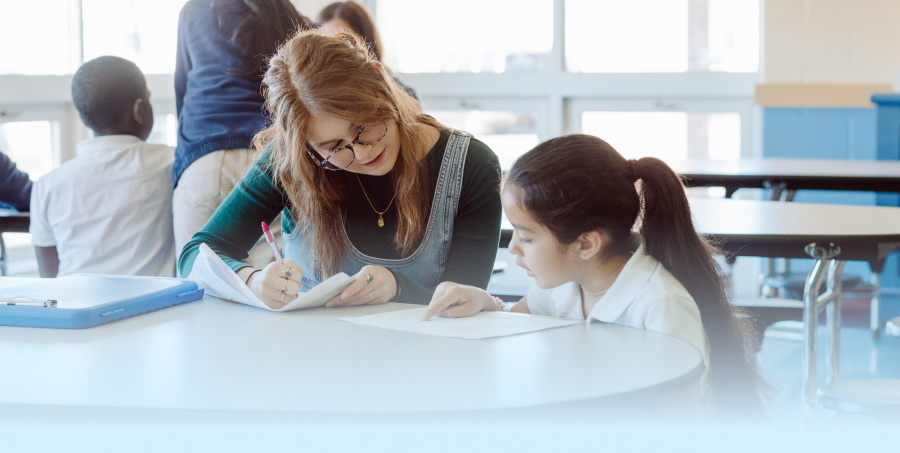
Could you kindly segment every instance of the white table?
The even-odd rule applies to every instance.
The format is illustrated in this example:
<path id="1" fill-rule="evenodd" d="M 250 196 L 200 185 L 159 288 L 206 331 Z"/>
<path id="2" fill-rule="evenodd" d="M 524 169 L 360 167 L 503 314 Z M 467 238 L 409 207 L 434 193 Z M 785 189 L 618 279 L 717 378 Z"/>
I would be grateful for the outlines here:
<path id="1" fill-rule="evenodd" d="M 781 200 L 783 194 L 786 201 L 792 201 L 796 190 L 834 190 L 900 193 L 900 162 L 887 160 L 866 161 L 835 159 L 755 158 L 745 158 L 734 160 L 691 159 L 666 161 L 676 172 L 684 176 L 688 187 L 723 186 L 726 190 L 726 197 L 730 198 L 735 191 L 741 188 L 763 188 L 772 189 L 771 200 Z M 872 269 L 875 279 L 871 297 L 870 325 L 874 335 L 878 338 L 880 325 L 879 316 L 881 263 L 869 263 L 875 265 Z M 776 273 L 774 259 L 769 259 L 767 276 L 775 278 L 770 282 L 779 286 L 791 284 L 778 279 L 790 278 L 790 261 L 785 261 L 785 272 Z"/>
<path id="2" fill-rule="evenodd" d="M 691 208 L 697 230 L 723 242 L 722 247 L 727 251 L 739 256 L 785 257 L 792 258 L 809 257 L 816 259 L 806 281 L 804 292 L 804 346 L 801 399 L 805 418 L 811 422 L 814 414 L 817 385 L 817 350 L 816 337 L 818 314 L 823 308 L 826 312 L 826 329 L 828 345 L 828 383 L 840 380 L 840 319 L 841 277 L 845 260 L 868 261 L 873 269 L 880 270 L 887 255 L 900 249 L 900 208 L 886 207 L 830 205 L 766 201 L 691 199 Z"/>
<path id="3" fill-rule="evenodd" d="M 338 422 L 442 419 L 446 415 L 467 414 L 492 419 L 536 419 L 552 413 L 593 414 L 641 401 L 664 399 L 693 387 L 704 369 L 699 353 L 688 344 L 663 334 L 612 325 L 584 324 L 521 335 L 476 341 L 413 334 L 352 324 L 336 319 L 418 307 L 400 304 L 336 309 L 316 309 L 276 313 L 207 297 L 202 300 L 83 330 L 67 330 L 0 327 L 0 362 L 6 372 L 0 373 L 0 425 L 11 418 L 31 420 L 38 424 L 75 418 L 106 424 L 129 418 L 153 424 L 195 413 L 201 420 L 225 416 L 239 424 L 256 420 L 332 420 Z M 24 279 L 3 278 L 0 288 Z"/>
<path id="4" fill-rule="evenodd" d="M 795 258 L 814 258 L 815 262 L 807 278 L 804 294 L 804 350 L 801 400 L 807 417 L 813 412 L 817 386 L 816 347 L 815 340 L 818 312 L 827 305 L 829 325 L 826 329 L 831 352 L 829 358 L 830 380 L 839 380 L 840 356 L 840 281 L 844 260 L 868 261 L 874 269 L 880 270 L 887 255 L 900 249 L 900 208 L 889 207 L 854 206 L 723 199 L 689 199 L 695 227 L 697 231 L 714 239 L 727 252 L 736 256 L 749 256 Z M 508 276 L 494 276 L 487 290 L 512 296 L 524 295 L 533 280 L 521 278 L 520 274 Z M 501 235 L 501 246 L 506 248 L 512 232 L 505 229 Z M 500 257 L 514 264 L 514 256 L 504 252 Z M 827 293 L 819 297 L 820 289 L 829 288 Z"/>
<path id="5" fill-rule="evenodd" d="M 694 158 L 681 160 L 672 160 L 665 162 L 677 173 L 687 177 L 686 183 L 689 187 L 722 186 L 726 188 L 727 198 L 739 188 L 774 188 L 779 195 L 782 191 L 809 190 L 834 190 L 867 191 L 900 193 L 900 161 L 862 161 L 826 159 L 754 158 L 745 158 L 734 160 L 715 160 Z"/>

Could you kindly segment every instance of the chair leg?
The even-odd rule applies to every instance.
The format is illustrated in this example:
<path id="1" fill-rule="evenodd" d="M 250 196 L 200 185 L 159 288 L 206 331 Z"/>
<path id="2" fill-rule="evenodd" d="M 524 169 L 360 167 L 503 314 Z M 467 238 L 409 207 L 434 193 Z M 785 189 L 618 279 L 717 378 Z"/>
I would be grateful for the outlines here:
<path id="1" fill-rule="evenodd" d="M 827 303 L 825 310 L 826 312 L 826 329 L 827 347 L 826 362 L 830 369 L 827 382 L 830 384 L 840 380 L 840 342 L 841 310 L 841 291 L 842 273 L 845 261 L 832 260 L 829 264 L 827 279 L 827 294 L 831 296 L 831 301 Z"/>
<path id="2" fill-rule="evenodd" d="M 7 269 L 7 263 L 8 259 L 6 251 L 5 244 L 3 241 L 2 234 L 0 234 L 0 276 L 8 276 Z"/>
<path id="3" fill-rule="evenodd" d="M 873 336 L 876 340 L 880 338 L 880 298 L 881 294 L 880 289 L 880 274 L 875 273 L 872 278 L 873 290 L 870 307 L 870 326 Z"/>
<path id="4" fill-rule="evenodd" d="M 816 334 L 818 317 L 818 297 L 819 291 L 825 279 L 827 267 L 827 262 L 820 258 L 814 262 L 804 287 L 804 313 L 803 317 L 804 323 L 804 349 L 801 382 L 801 404 L 803 415 L 803 420 L 808 424 L 812 424 L 814 420 L 817 388 L 816 382 L 817 372 L 816 360 L 817 354 Z"/>

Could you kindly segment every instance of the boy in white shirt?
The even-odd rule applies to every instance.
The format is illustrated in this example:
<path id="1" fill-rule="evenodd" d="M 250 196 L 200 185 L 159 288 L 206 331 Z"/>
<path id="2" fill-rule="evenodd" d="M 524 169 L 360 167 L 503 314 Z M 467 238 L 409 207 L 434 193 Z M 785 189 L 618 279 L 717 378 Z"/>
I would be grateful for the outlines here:
<path id="1" fill-rule="evenodd" d="M 74 103 L 84 123 L 94 131 L 94 137 L 80 142 L 76 148 L 76 157 L 38 180 L 32 190 L 30 231 L 36 250 L 41 277 L 54 277 L 77 273 L 90 273 L 174 277 L 175 255 L 172 219 L 172 191 L 171 170 L 174 159 L 174 148 L 161 145 L 152 145 L 145 142 L 153 126 L 153 113 L 144 75 L 136 65 L 122 58 L 105 56 L 86 62 L 74 75 L 72 89 Z"/>

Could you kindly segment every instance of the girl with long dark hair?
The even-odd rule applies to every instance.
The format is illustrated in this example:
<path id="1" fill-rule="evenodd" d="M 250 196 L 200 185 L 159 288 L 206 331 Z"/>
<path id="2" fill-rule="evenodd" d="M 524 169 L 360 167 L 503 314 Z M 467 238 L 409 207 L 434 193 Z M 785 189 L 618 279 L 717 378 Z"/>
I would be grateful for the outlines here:
<path id="1" fill-rule="evenodd" d="M 663 161 L 649 157 L 628 161 L 603 140 L 589 135 L 570 135 L 549 140 L 520 157 L 512 167 L 503 184 L 500 198 L 514 231 L 509 250 L 536 281 L 523 300 L 513 306 L 511 311 L 614 323 L 660 332 L 680 339 L 696 347 L 706 362 L 709 401 L 718 414 L 762 416 L 760 392 L 766 387 L 759 374 L 753 341 L 746 321 L 729 301 L 728 284 L 713 256 L 720 252 L 695 231 L 682 181 Z M 453 283 L 443 283 L 436 291 L 424 319 L 434 316 L 454 317 L 469 316 L 483 310 L 501 310 L 506 307 L 483 290 Z M 639 180 L 640 192 L 634 187 Z"/>

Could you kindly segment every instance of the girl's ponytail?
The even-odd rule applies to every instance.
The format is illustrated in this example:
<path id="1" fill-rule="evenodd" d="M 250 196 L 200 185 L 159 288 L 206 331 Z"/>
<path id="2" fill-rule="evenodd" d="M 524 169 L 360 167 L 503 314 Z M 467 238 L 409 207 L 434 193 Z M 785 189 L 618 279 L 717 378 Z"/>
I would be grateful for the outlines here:
<path id="1" fill-rule="evenodd" d="M 642 207 L 640 229 L 647 253 L 664 265 L 666 269 L 678 279 L 693 298 L 699 309 L 709 345 L 710 366 L 709 375 L 713 406 L 725 415 L 737 415 L 738 409 L 745 415 L 762 415 L 760 392 L 763 386 L 755 355 L 757 339 L 752 336 L 748 320 L 729 300 L 728 282 L 714 256 L 721 253 L 719 249 L 695 232 L 688 201 L 682 181 L 674 171 L 659 159 L 647 157 L 630 162 L 635 178 L 640 180 Z"/>
<path id="2" fill-rule="evenodd" d="M 635 249 L 630 235 L 637 222 L 648 253 L 663 265 L 688 291 L 698 306 L 709 347 L 709 388 L 713 406 L 720 415 L 762 416 L 760 393 L 766 386 L 760 376 L 755 356 L 755 339 L 750 335 L 747 320 L 729 301 L 728 284 L 714 258 L 720 251 L 695 232 L 688 202 L 681 179 L 663 162 L 654 158 L 627 160 L 601 139 L 587 135 L 569 135 L 548 140 L 519 158 L 508 173 L 505 184 L 515 186 L 520 203 L 533 217 L 550 230 L 561 244 L 570 244 L 583 234 L 592 231 L 604 231 L 611 239 L 603 252 L 608 256 L 626 256 Z M 641 181 L 640 197 L 635 188 L 635 181 Z"/>

